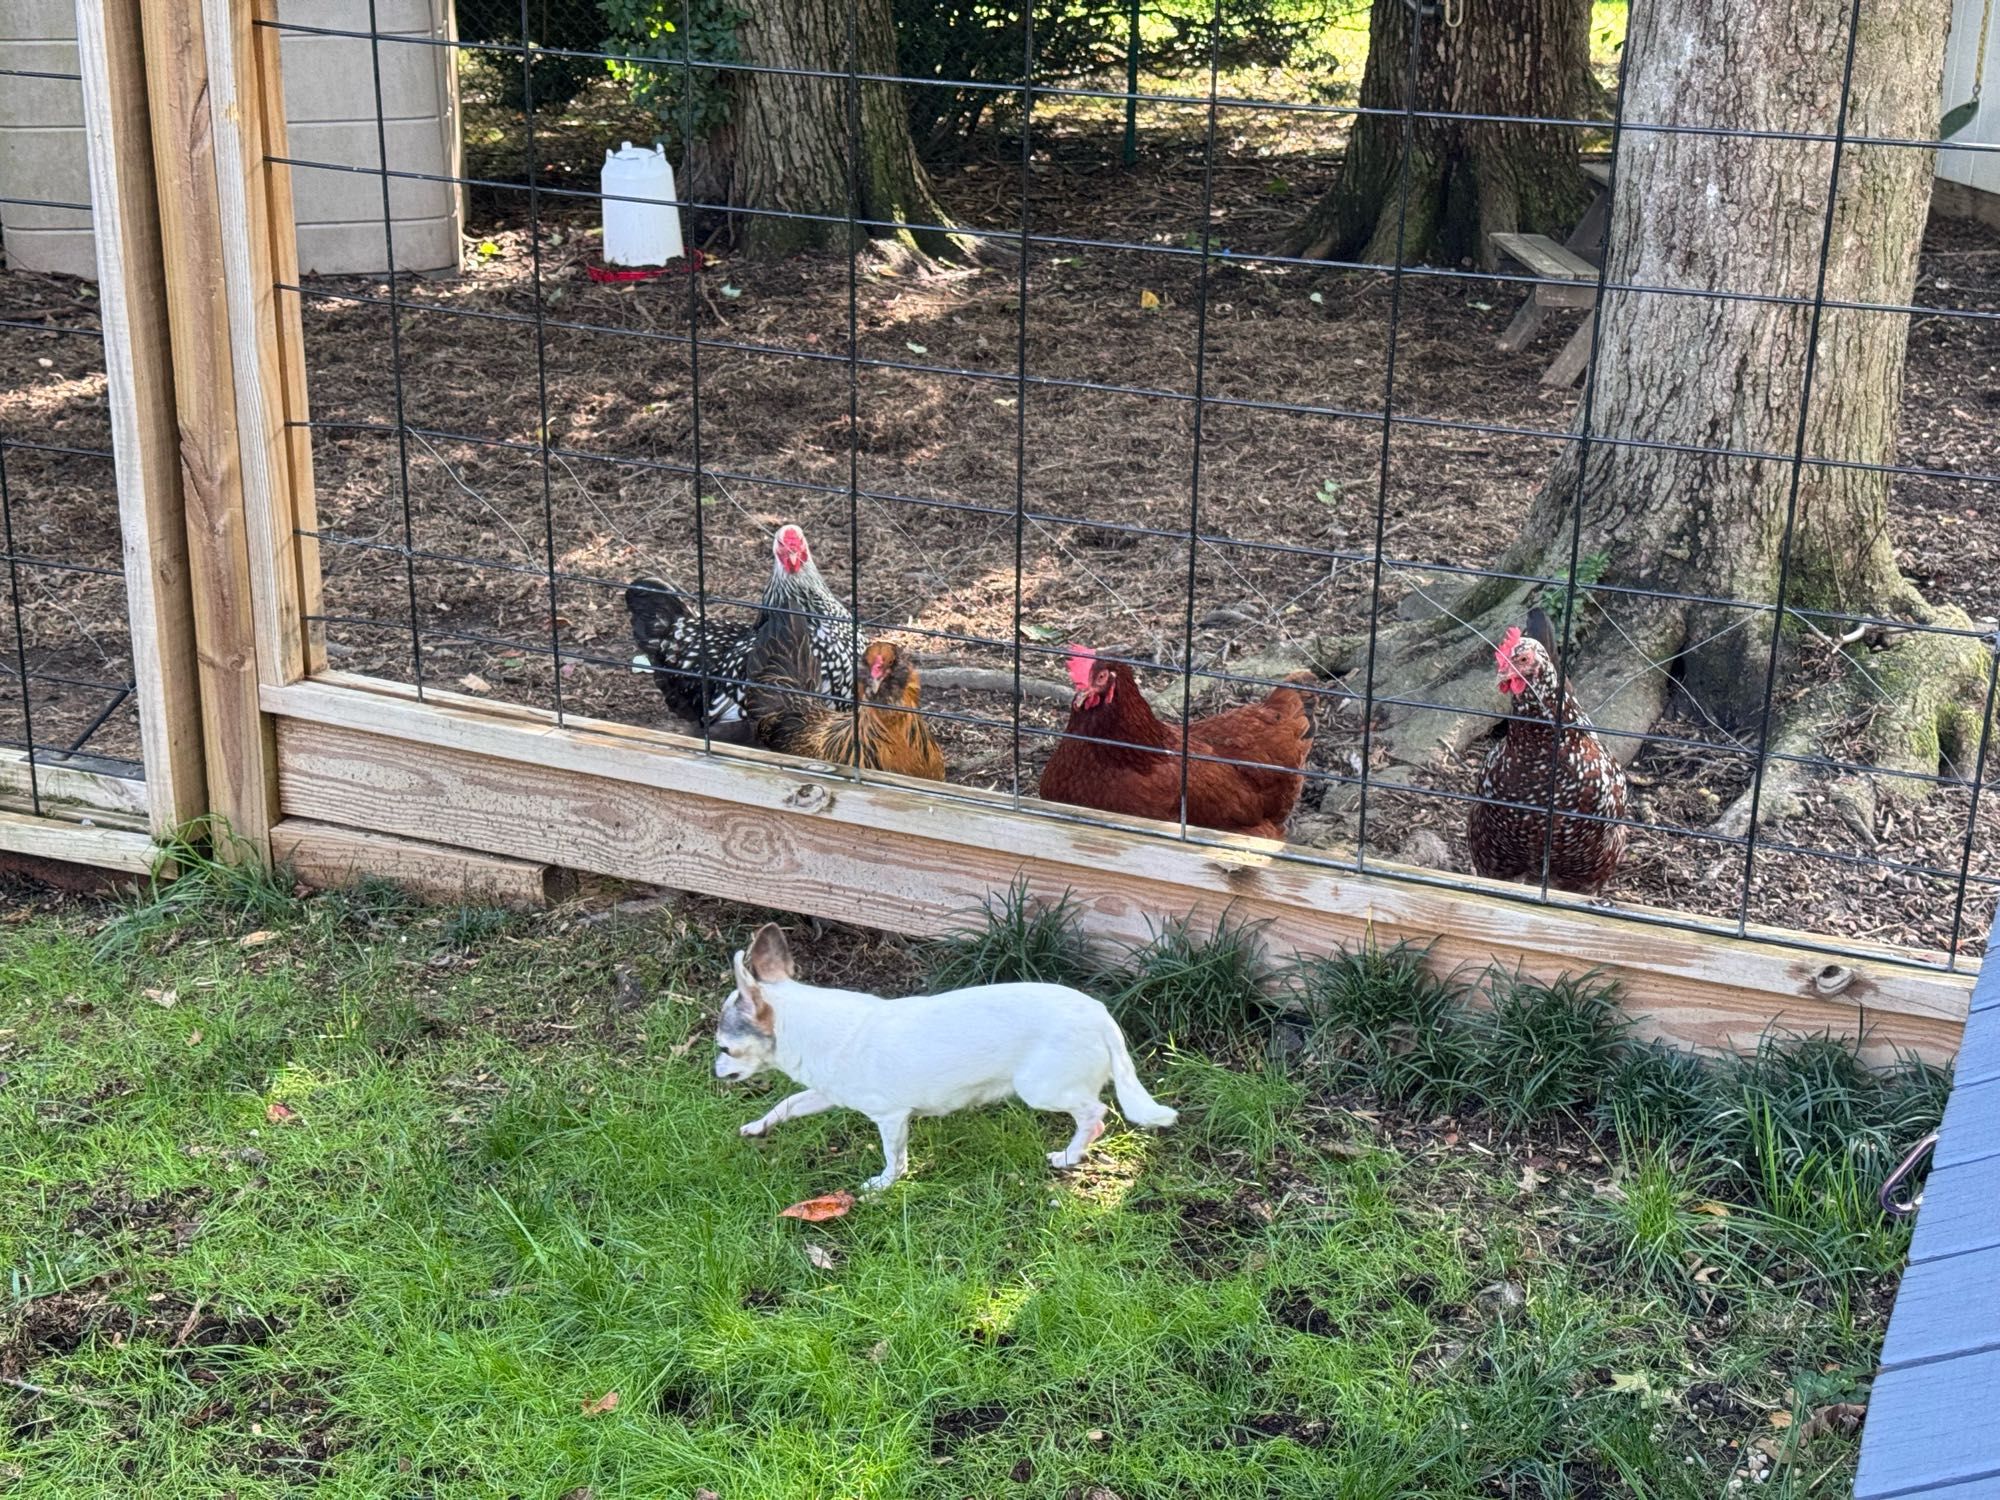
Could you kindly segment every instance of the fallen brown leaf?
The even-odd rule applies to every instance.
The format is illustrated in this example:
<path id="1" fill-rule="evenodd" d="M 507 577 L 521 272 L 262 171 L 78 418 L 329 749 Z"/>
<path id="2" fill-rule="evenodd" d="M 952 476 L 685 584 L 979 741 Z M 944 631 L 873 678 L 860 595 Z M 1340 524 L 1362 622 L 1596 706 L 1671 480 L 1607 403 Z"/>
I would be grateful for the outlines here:
<path id="1" fill-rule="evenodd" d="M 141 992 L 146 999 L 163 1008 L 170 1008 L 176 1004 L 178 999 L 177 991 L 173 989 L 147 988 Z"/>
<path id="2" fill-rule="evenodd" d="M 271 930 L 258 930 L 245 935 L 238 940 L 238 948 L 249 949 L 259 947 L 274 941 L 280 934 Z"/>
<path id="3" fill-rule="evenodd" d="M 491 684 L 484 678 L 476 673 L 468 673 L 459 680 L 459 685 L 469 692 L 481 694 L 492 692 Z"/>
<path id="4" fill-rule="evenodd" d="M 190 1047 L 198 1046 L 203 1040 L 203 1034 L 199 1029 L 191 1031 L 187 1039 L 187 1045 Z"/>
<path id="5" fill-rule="evenodd" d="M 808 1222 L 819 1222 L 843 1216 L 852 1209 L 856 1201 L 852 1193 L 839 1191 L 834 1193 L 800 1201 L 781 1210 L 779 1216 L 798 1219 Z"/>
<path id="6" fill-rule="evenodd" d="M 1767 1419 L 1771 1427 L 1781 1430 L 1791 1427 L 1793 1423 L 1793 1415 L 1787 1410 L 1773 1410 L 1768 1415 Z"/>
<path id="7" fill-rule="evenodd" d="M 588 1417 L 603 1415 L 616 1410 L 620 1403 L 619 1393 L 615 1390 L 608 1390 L 601 1396 L 593 1399 L 587 1398 L 581 1402 L 583 1414 Z"/>
<path id="8" fill-rule="evenodd" d="M 1828 1433 L 1850 1435 L 1859 1429 L 1866 1417 L 1867 1407 L 1864 1403 L 1845 1402 L 1832 1404 L 1816 1409 L 1805 1423 L 1797 1430 L 1796 1441 L 1802 1444 L 1818 1436 Z"/>

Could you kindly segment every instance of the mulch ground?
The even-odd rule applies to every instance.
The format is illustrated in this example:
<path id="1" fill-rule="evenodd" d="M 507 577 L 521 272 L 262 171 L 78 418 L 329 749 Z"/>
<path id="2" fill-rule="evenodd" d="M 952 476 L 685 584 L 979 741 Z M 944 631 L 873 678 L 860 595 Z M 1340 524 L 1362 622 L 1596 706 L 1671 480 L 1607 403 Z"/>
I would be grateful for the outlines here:
<path id="1" fill-rule="evenodd" d="M 1166 664 L 1145 686 L 1172 681 L 1190 646 L 1198 671 L 1369 618 L 1374 568 L 1298 550 L 1368 552 L 1384 504 L 1382 610 L 1498 553 L 1569 426 L 1576 395 L 1536 383 L 1571 326 L 1563 317 L 1521 354 L 1493 349 L 1518 296 L 1499 282 L 1409 276 L 1402 283 L 1393 400 L 1398 415 L 1528 430 L 1529 435 L 1396 423 L 1380 485 L 1391 279 L 1245 260 L 1214 267 L 1200 341 L 1196 258 L 1155 253 L 1186 244 L 1201 215 L 1200 115 L 1165 109 L 1143 123 L 1141 165 L 1122 168 L 1113 117 L 1082 106 L 1039 123 L 1028 215 L 1036 233 L 1152 247 L 1036 246 L 1023 317 L 1014 262 L 923 276 L 873 257 L 730 258 L 717 223 L 694 224 L 713 256 L 703 275 L 604 287 L 584 274 L 596 251 L 586 200 L 543 198 L 539 318 L 524 193 L 486 188 L 472 202 L 477 246 L 463 275 L 402 284 L 428 310 L 390 318 L 379 278 L 319 282 L 304 303 L 329 654 L 335 666 L 627 722 L 664 723 L 651 682 L 631 672 L 622 587 L 643 573 L 725 600 L 755 601 L 769 567 L 768 534 L 787 519 L 804 525 L 835 589 L 853 592 L 869 626 L 940 664 L 1011 667 L 1017 586 L 1027 673 L 1060 681 L 1056 646 L 1074 640 Z M 1746 909 L 1739 852 L 1699 835 L 1751 774 L 1696 704 L 1680 702 L 1666 731 L 1716 748 L 1647 746 L 1634 765 L 1642 832 L 1613 895 L 1619 900 L 1934 948 L 1952 940 L 1956 875 L 1965 846 L 1969 798 L 1959 790 L 1885 808 L 1864 834 L 1820 787 L 1772 840 L 1837 857 L 1761 853 Z M 1913 320 L 1902 438 L 1905 462 L 1965 473 L 2000 473 L 2000 324 L 1927 315 Z M 1229 251 L 1270 254 L 1332 175 L 1339 142 L 1272 116 L 1222 120 L 1213 217 Z M 2000 612 L 2000 505 L 1989 484 L 1901 477 L 1890 502 L 1900 560 L 1929 596 L 1987 619 Z M 103 443 L 102 385 L 89 341 L 0 332 L 0 418 L 11 435 L 71 445 Z M 18 548 L 114 562 L 118 548 L 107 465 L 8 453 Z M 1029 700 L 1018 767 L 1005 695 L 931 690 L 954 781 L 1029 790 L 1063 720 L 1060 700 Z M 116 580 L 29 570 L 23 584 L 37 659 L 77 677 L 123 670 Z M 1920 302 L 2000 312 L 2000 253 L 1984 230 L 1939 220 L 1927 242 Z M 1012 232 L 1021 220 L 1017 146 L 998 140 L 937 175 L 940 197 L 962 223 Z M 1463 869 L 1462 803 L 1385 794 L 1370 815 L 1371 853 L 1403 852 L 1427 829 Z M 89 321 L 89 295 L 72 282 L 16 274 L 0 282 L 0 318 Z M 549 142 L 546 185 L 591 187 L 603 144 L 588 130 Z M 55 739 L 103 699 L 37 690 L 38 739 Z M 1314 765 L 1341 770 L 1359 748 L 1358 717 L 1325 715 Z M 1987 797 L 1972 868 L 2000 878 L 2000 809 Z M 1207 396 L 1339 408 L 1344 417 L 1192 404 L 1197 381 Z M 1980 933 L 1992 917 L 1993 887 L 1974 887 L 1962 925 Z M 519 155 L 471 163 L 471 175 L 517 178 Z M 95 747 L 136 749 L 128 710 Z M 699 415 L 685 330 L 699 324 Z M 698 505 L 686 472 L 698 451 L 705 480 Z M 557 457 L 545 470 L 537 444 L 544 422 Z M 1015 380 L 1022 336 L 1030 384 Z M 1016 496 L 1033 517 L 1016 536 Z M 1470 789 L 1470 763 L 1445 784 Z"/>

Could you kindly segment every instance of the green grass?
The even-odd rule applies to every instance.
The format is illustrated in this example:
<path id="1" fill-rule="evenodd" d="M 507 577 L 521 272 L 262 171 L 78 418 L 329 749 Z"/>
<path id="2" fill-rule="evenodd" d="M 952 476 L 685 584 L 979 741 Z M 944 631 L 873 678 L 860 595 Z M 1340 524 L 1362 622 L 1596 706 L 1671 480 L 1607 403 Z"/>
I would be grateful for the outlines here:
<path id="1" fill-rule="evenodd" d="M 1770 1410 L 1849 1398 L 1875 1355 L 1887 1281 L 1908 1236 L 1864 1212 L 1864 1157 L 1824 1149 L 1836 1129 L 1899 1134 L 1936 1090 L 1845 1075 L 1829 1057 L 1781 1049 L 1682 1091 L 1634 1075 L 1589 985 L 1494 988 L 1499 1014 L 1467 1022 L 1464 987 L 1427 978 L 1408 950 L 1304 966 L 1267 988 L 1233 945 L 1250 934 L 1164 930 L 1165 947 L 1109 958 L 1080 945 L 1063 913 L 1003 897 L 993 922 L 931 956 L 952 977 L 1028 971 L 1173 990 L 1199 1030 L 1242 1026 L 1241 1046 L 1144 1054 L 1144 1077 L 1184 1118 L 1160 1137 L 1113 1129 L 1085 1172 L 1057 1178 L 1042 1159 L 1067 1126 L 1012 1106 L 919 1123 L 905 1182 L 841 1220 L 811 1228 L 775 1216 L 789 1201 L 854 1185 L 875 1168 L 872 1128 L 845 1113 L 794 1122 L 754 1144 L 734 1130 L 764 1105 L 712 1081 L 708 1027 L 754 913 L 696 906 L 600 923 L 419 908 L 388 887 L 299 901 L 284 882 L 189 866 L 210 888 L 125 910 L 56 907 L 0 924 L 0 1377 L 0 1478 L 14 1496 L 617 1497 L 1170 1497 L 1719 1495 Z M 1378 1069 L 1420 1101 L 1443 1036 L 1458 1072 L 1525 1133 L 1404 1114 L 1368 1087 Z M 1835 1496 L 1852 1477 L 1853 1441 L 1822 1436 L 1760 1489 Z M 1621 1147 L 1577 1122 L 1649 1110 L 1677 1122 Z M 1261 1041 L 1286 1025 L 1311 1035 L 1283 1067 Z M 1717 1099 L 1771 1100 L 1748 1130 Z"/>

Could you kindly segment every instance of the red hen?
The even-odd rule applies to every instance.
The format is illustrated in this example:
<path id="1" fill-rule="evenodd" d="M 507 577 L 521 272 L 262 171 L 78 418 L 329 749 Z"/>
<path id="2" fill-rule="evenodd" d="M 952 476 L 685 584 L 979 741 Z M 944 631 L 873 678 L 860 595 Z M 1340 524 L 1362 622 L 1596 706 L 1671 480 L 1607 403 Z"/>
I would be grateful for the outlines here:
<path id="1" fill-rule="evenodd" d="M 1626 813 L 1627 780 L 1615 756 L 1604 746 L 1566 684 L 1561 684 L 1560 742 L 1554 728 L 1559 677 L 1545 617 L 1537 610 L 1529 617 L 1536 634 L 1525 636 L 1519 627 L 1508 629 L 1495 652 L 1500 691 L 1510 697 L 1516 715 L 1488 753 L 1479 785 L 1479 797 L 1524 806 L 1473 805 L 1467 834 L 1474 868 L 1480 875 L 1499 879 L 1540 878 L 1544 847 L 1548 844 L 1550 884 L 1566 891 L 1595 894 L 1610 882 L 1626 850 L 1627 827 L 1598 819 L 1622 819 Z M 1551 787 L 1555 817 L 1550 835 Z"/>
<path id="2" fill-rule="evenodd" d="M 1072 648 L 1066 663 L 1076 691 L 1065 735 L 1042 773 L 1039 794 L 1046 800 L 1168 821 L 1180 821 L 1182 777 L 1179 727 L 1162 723 L 1146 702 L 1128 664 L 1099 659 L 1088 648 Z M 1303 696 L 1291 687 L 1276 687 L 1266 699 L 1189 723 L 1185 818 L 1191 825 L 1281 839 L 1304 782 L 1300 773 L 1312 744 L 1313 726 Z"/>

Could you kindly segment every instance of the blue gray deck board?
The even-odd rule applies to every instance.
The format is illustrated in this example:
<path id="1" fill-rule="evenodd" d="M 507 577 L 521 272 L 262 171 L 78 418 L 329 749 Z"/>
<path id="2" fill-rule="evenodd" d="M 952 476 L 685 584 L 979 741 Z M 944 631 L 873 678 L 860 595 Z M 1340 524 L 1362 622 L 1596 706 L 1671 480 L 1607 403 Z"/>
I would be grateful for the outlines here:
<path id="1" fill-rule="evenodd" d="M 1991 1156 L 1933 1171 L 1926 1183 L 1910 1251 L 1912 1265 L 2000 1244 L 2000 1156 Z M 1994 1315 L 2000 1318 L 2000 1306 L 1994 1307 Z"/>
<path id="2" fill-rule="evenodd" d="M 1975 1026 L 1969 1025 L 1955 1063 L 1954 1086 L 1960 1088 L 2000 1078 L 2000 1025 L 1982 1023 Z M 2000 967 L 2000 957 L 1995 957 L 1994 964 Z"/>
<path id="3" fill-rule="evenodd" d="M 1934 1157 L 1934 1169 L 1958 1166 L 2000 1154 L 2000 1079 L 1991 1079 L 1978 1083 L 1956 1082 L 1945 1115 Z"/>
<path id="4" fill-rule="evenodd" d="M 1944 1485 L 1976 1480 L 2000 1480 L 2000 1431 L 1989 1417 L 2000 1403 L 2000 1350 L 1887 1372 L 1876 1379 L 1869 1403 L 1866 1432 L 1855 1490 L 1856 1500 L 1879 1500 L 1924 1493 Z"/>
<path id="5" fill-rule="evenodd" d="M 1943 1359 L 1983 1347 L 2000 1347 L 2000 1319 L 1982 1335 L 1975 1331 L 1970 1338 L 1985 1341 L 1968 1346 L 1966 1284 L 2000 1286 L 2000 1247 L 1991 1247 L 1956 1258 L 1931 1261 L 1912 1266 L 1903 1278 L 1881 1356 L 1881 1368 L 1888 1370 Z"/>
<path id="6" fill-rule="evenodd" d="M 1856 1500 L 1925 1496 L 1943 1500 L 2000 1500 L 2000 925 L 1999 921 L 1974 993 L 1930 1174 L 1869 1404 L 1855 1489 Z"/>

